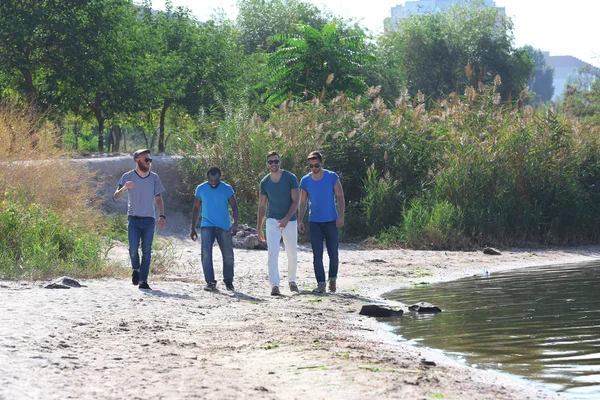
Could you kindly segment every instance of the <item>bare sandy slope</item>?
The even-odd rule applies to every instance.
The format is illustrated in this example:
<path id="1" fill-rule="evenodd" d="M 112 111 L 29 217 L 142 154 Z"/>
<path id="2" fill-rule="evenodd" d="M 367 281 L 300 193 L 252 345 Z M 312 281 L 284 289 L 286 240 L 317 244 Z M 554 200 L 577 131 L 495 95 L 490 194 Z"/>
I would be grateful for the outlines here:
<path id="1" fill-rule="evenodd" d="M 236 249 L 236 293 L 226 292 L 221 282 L 217 293 L 203 292 L 199 244 L 180 236 L 168 236 L 167 273 L 151 277 L 152 292 L 140 291 L 127 280 L 110 279 L 84 281 L 85 288 L 64 290 L 43 290 L 40 283 L 0 282 L 0 399 L 102 398 L 313 399 L 358 399 L 373 398 L 416 399 L 550 399 L 558 396 L 519 383 L 497 374 L 466 367 L 429 350 L 397 344 L 376 321 L 358 314 L 362 305 L 382 301 L 379 294 L 422 280 L 433 282 L 481 273 L 483 266 L 491 271 L 542 264 L 582 261 L 600 258 L 600 247 L 505 252 L 495 257 L 473 252 L 383 251 L 342 249 L 338 293 L 316 296 L 308 291 L 314 286 L 310 249 L 301 245 L 299 274 L 300 294 L 292 295 L 282 283 L 282 297 L 271 297 L 266 274 L 267 252 Z M 128 266 L 125 246 L 119 245 L 110 256 Z M 285 283 L 285 256 L 282 251 L 279 265 Z M 215 247 L 217 274 L 221 277 L 220 256 Z M 423 357 L 438 364 L 430 368 L 420 363 Z"/>

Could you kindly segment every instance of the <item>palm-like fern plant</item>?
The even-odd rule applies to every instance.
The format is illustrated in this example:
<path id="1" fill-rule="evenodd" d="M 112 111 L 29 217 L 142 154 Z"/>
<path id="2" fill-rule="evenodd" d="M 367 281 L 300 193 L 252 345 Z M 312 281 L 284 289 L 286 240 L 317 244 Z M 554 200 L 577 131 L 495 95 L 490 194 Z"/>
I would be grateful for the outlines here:
<path id="1" fill-rule="evenodd" d="M 363 93 L 367 89 L 365 69 L 375 58 L 368 52 L 365 33 L 359 29 L 354 29 L 346 33 L 341 31 L 336 22 L 325 25 L 321 30 L 312 27 L 301 22 L 296 27 L 296 33 L 275 35 L 271 39 L 282 43 L 275 51 L 268 56 L 268 73 L 263 85 L 266 100 L 273 104 L 278 104 L 287 98 L 290 94 L 295 98 L 309 99 L 321 95 L 336 95 L 342 92 L 349 94 Z"/>

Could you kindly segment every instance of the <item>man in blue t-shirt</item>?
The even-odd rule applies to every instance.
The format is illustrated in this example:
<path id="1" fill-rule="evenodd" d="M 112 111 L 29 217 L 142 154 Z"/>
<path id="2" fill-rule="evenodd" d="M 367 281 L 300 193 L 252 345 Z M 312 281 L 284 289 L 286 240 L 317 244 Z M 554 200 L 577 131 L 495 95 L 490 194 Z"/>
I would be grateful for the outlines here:
<path id="1" fill-rule="evenodd" d="M 297 178 L 293 173 L 280 169 L 281 161 L 277 152 L 272 151 L 267 154 L 266 165 L 271 172 L 260 181 L 260 190 L 259 205 L 257 215 L 257 228 L 259 241 L 264 242 L 265 238 L 262 228 L 266 213 L 266 231 L 268 251 L 268 274 L 271 287 L 271 295 L 276 296 L 281 294 L 279 289 L 280 279 L 278 266 L 279 246 L 282 236 L 288 260 L 288 278 L 290 291 L 299 292 L 296 282 L 296 276 L 298 260 L 297 253 L 297 219 L 296 215 L 299 199 L 298 182 Z"/>
<path id="2" fill-rule="evenodd" d="M 344 225 L 344 219 L 345 201 L 342 186 L 338 176 L 335 172 L 323 169 L 322 154 L 314 150 L 307 157 L 311 172 L 302 178 L 300 184 L 300 199 L 298 211 L 298 231 L 304 232 L 303 218 L 308 204 L 309 208 L 309 216 L 310 236 L 313 253 L 313 263 L 317 286 L 313 291 L 317 293 L 324 293 L 326 288 L 326 281 L 323 262 L 323 241 L 325 241 L 329 258 L 329 291 L 335 293 L 339 262 L 338 257 L 339 235 L 338 229 Z"/>
<path id="3" fill-rule="evenodd" d="M 201 256 L 204 275 L 207 284 L 204 289 L 208 291 L 215 291 L 217 283 L 215 279 L 212 252 L 214 242 L 216 237 L 223 259 L 223 280 L 226 286 L 227 290 L 234 291 L 233 281 L 234 275 L 234 258 L 232 236 L 236 234 L 238 222 L 238 208 L 232 187 L 226 183 L 220 181 L 221 171 L 216 167 L 211 167 L 207 173 L 207 181 L 198 186 L 195 193 L 195 201 L 192 212 L 191 240 L 196 241 L 198 236 L 195 229 L 199 214 L 202 214 L 201 225 Z M 229 208 L 231 206 L 233 217 L 233 225 L 230 221 Z"/>

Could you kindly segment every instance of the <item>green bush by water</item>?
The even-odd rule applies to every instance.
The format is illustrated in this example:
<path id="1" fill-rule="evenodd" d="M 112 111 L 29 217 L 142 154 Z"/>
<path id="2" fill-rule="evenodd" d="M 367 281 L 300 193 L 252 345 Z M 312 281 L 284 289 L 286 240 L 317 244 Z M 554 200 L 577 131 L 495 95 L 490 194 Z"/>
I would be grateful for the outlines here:
<path id="1" fill-rule="evenodd" d="M 225 179 L 233 185 L 248 222 L 253 224 L 258 198 L 258 183 L 265 174 L 264 156 L 270 150 L 277 150 L 282 157 L 283 167 L 302 177 L 306 172 L 306 154 L 315 149 L 324 153 L 324 167 L 340 174 L 346 198 L 346 227 L 341 231 L 344 240 L 374 236 L 382 243 L 422 248 L 460 248 L 489 245 L 546 244 L 570 244 L 595 242 L 600 236 L 600 145 L 597 127 L 582 124 L 545 108 L 536 109 L 526 105 L 527 92 L 508 102 L 501 102 L 497 88 L 501 83 L 497 77 L 492 86 L 468 87 L 463 95 L 454 94 L 428 104 L 421 94 L 411 99 L 405 91 L 392 108 L 385 104 L 374 89 L 354 99 L 341 96 L 324 105 L 317 99 L 303 103 L 286 102 L 271 113 L 268 121 L 246 114 L 243 108 L 229 112 L 207 136 L 191 138 L 196 147 L 187 157 L 187 169 L 203 175 L 194 178 L 194 186 L 204 180 L 204 174 L 209 165 L 219 165 L 223 170 Z"/>

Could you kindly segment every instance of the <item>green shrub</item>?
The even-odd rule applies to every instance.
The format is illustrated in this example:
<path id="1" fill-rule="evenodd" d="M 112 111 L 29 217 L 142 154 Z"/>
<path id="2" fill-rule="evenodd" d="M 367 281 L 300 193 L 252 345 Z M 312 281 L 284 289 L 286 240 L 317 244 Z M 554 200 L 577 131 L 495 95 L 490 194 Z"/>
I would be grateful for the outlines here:
<path id="1" fill-rule="evenodd" d="M 100 236 L 74 222 L 65 222 L 56 213 L 37 204 L 30 204 L 23 192 L 5 193 L 5 198 L 0 204 L 0 279 L 28 279 L 39 280 L 61 275 L 85 277 L 101 276 L 105 273 L 104 269 L 103 250 L 105 244 Z"/>

